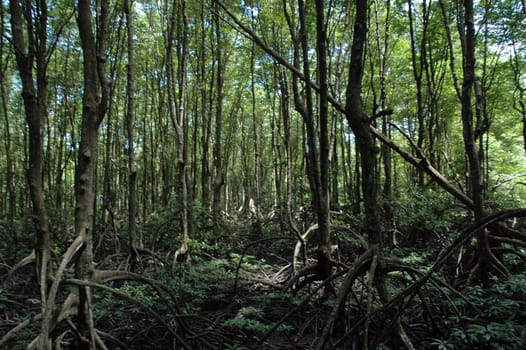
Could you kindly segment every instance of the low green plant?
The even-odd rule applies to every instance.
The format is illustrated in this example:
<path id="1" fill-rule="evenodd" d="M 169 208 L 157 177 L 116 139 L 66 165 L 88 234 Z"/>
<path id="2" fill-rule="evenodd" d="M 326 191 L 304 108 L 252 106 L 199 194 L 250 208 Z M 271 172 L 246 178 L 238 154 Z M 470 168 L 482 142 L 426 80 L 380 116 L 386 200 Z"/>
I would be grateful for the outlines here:
<path id="1" fill-rule="evenodd" d="M 486 289 L 479 286 L 473 286 L 467 289 L 466 300 L 460 299 L 456 301 L 457 307 L 465 313 L 460 317 L 455 316 L 448 318 L 446 323 L 450 330 L 448 339 L 434 339 L 432 344 L 437 348 L 442 350 L 451 349 L 502 349 L 517 350 L 526 348 L 526 274 L 514 276 L 505 282 L 494 279 L 493 285 Z M 471 305 L 476 306 L 479 312 L 472 310 Z"/>
<path id="2" fill-rule="evenodd" d="M 224 325 L 228 327 L 235 328 L 246 331 L 257 333 L 263 333 L 267 331 L 272 327 L 272 323 L 265 322 L 264 317 L 264 312 L 262 309 L 252 306 L 247 306 L 240 309 L 235 317 L 224 321 Z M 291 331 L 292 327 L 287 324 L 281 324 L 278 328 L 278 330 L 283 331 Z"/>

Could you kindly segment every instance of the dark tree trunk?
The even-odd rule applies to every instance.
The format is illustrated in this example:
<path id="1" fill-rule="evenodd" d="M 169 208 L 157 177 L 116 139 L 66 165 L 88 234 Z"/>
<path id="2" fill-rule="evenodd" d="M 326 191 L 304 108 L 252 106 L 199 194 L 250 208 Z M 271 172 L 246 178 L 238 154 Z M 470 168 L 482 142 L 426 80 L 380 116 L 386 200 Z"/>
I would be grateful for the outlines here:
<path id="1" fill-rule="evenodd" d="M 423 66 L 423 62 L 425 59 L 425 34 L 427 29 L 424 25 L 420 47 L 417 49 L 417 45 L 415 30 L 415 26 L 413 18 L 413 12 L 412 1 L 408 0 L 408 13 L 411 44 L 411 49 L 412 69 L 416 87 L 417 117 L 417 146 L 419 150 L 423 149 L 425 138 L 425 129 L 424 106 L 422 86 Z M 424 185 L 424 173 L 422 169 L 416 169 L 417 173 L 417 184 L 421 189 Z M 424 12 L 424 22 L 427 23 L 427 19 L 425 17 L 425 3 L 423 4 Z M 419 51 L 421 56 L 417 57 L 417 50 Z"/>
<path id="2" fill-rule="evenodd" d="M 22 94 L 29 133 L 29 154 L 27 176 L 32 206 L 32 216 L 36 233 L 35 251 L 36 255 L 37 274 L 41 291 L 41 300 L 42 310 L 44 310 L 47 296 L 47 277 L 49 265 L 50 247 L 48 216 L 45 201 L 43 177 L 44 154 L 43 156 L 44 128 L 47 117 L 47 96 L 46 92 L 47 86 L 47 63 L 46 59 L 47 47 L 47 6 L 45 1 L 39 1 L 33 6 L 23 6 L 19 0 L 10 0 L 12 38 L 17 65 L 22 84 Z M 34 77 L 34 65 L 36 59 L 36 87 Z"/>
<path id="3" fill-rule="evenodd" d="M 221 226 L 221 191 L 225 182 L 221 156 L 222 152 L 222 122 L 223 111 L 222 107 L 223 99 L 223 89 L 224 81 L 223 74 L 224 68 L 222 42 L 222 40 L 220 20 L 216 15 L 214 21 L 215 28 L 216 52 L 215 50 L 216 72 L 216 89 L 215 122 L 214 126 L 215 130 L 215 140 L 213 148 L 213 162 L 214 168 L 213 191 L 213 196 L 212 209 L 214 233 L 218 236 L 220 234 Z M 217 8 L 217 2 L 214 2 Z"/>
<path id="4" fill-rule="evenodd" d="M 361 91 L 363 71 L 363 63 L 364 49 L 367 33 L 367 0 L 356 0 L 356 19 L 354 27 L 353 41 L 351 49 L 351 58 L 348 84 L 346 94 L 346 118 L 351 128 L 354 133 L 360 154 L 361 172 L 361 187 L 363 196 L 365 217 L 364 227 L 364 231 L 368 234 L 371 241 L 380 245 L 383 239 L 379 223 L 377 197 L 376 160 L 379 150 L 376 146 L 374 140 L 369 124 L 369 119 L 364 110 L 361 99 Z"/>
<path id="5" fill-rule="evenodd" d="M 97 37 L 95 37 L 92 19 L 91 4 L 89 0 L 79 0 L 77 21 L 81 41 L 83 57 L 84 84 L 81 137 L 75 180 L 75 234 L 82 239 L 83 245 L 76 259 L 75 272 L 76 278 L 82 280 L 90 280 L 93 269 L 93 233 L 95 190 L 95 172 L 97 161 L 99 127 L 107 111 L 110 92 L 110 85 L 105 76 L 107 29 L 109 10 L 108 0 L 103 0 L 100 5 L 100 14 L 98 20 Z M 77 328 L 80 333 L 78 344 L 78 349 L 90 349 L 94 347 L 95 335 L 91 308 L 92 298 L 90 286 L 79 286 L 79 299 L 77 321 Z"/>
<path id="6" fill-rule="evenodd" d="M 323 277 L 329 277 L 331 268 L 329 263 L 331 259 L 331 243 L 330 228 L 329 205 L 329 170 L 330 166 L 329 159 L 330 150 L 329 129 L 328 90 L 329 89 L 327 75 L 327 49 L 326 45 L 327 39 L 325 13 L 324 0 L 316 0 L 316 29 L 317 37 L 316 41 L 317 61 L 317 65 L 319 84 L 319 105 L 318 109 L 319 117 L 319 180 L 317 178 L 319 198 L 319 205 L 317 211 L 320 239 L 319 257 L 320 269 Z"/>
<path id="7" fill-rule="evenodd" d="M 472 98 L 475 85 L 475 32 L 473 8 L 473 0 L 464 0 L 464 17 L 465 35 L 461 34 L 463 50 L 463 70 L 462 95 L 462 113 L 463 139 L 469 167 L 469 181 L 470 195 L 473 199 L 475 216 L 476 220 L 481 219 L 484 215 L 483 185 L 482 181 L 481 166 L 475 138 L 473 118 L 474 120 L 474 115 L 472 107 Z"/>
<path id="8" fill-rule="evenodd" d="M 128 55 L 127 70 L 127 101 L 126 122 L 128 138 L 128 169 L 129 173 L 128 188 L 128 231 L 130 242 L 132 258 L 135 262 L 135 256 L 141 244 L 137 231 L 136 219 L 137 213 L 137 194 L 136 189 L 137 171 L 135 157 L 135 147 L 134 130 L 135 114 L 134 110 L 135 104 L 135 60 L 134 33 L 133 0 L 125 0 L 124 7 L 126 17 L 127 33 L 127 51 Z"/>
<path id="9" fill-rule="evenodd" d="M 4 57 L 4 51 L 0 49 L 0 92 L 2 108 L 2 113 L 5 125 L 4 132 L 4 142 L 6 162 L 6 172 L 7 192 L 7 216 L 10 221 L 14 220 L 16 216 L 16 208 L 17 202 L 15 186 L 14 171 L 14 167 L 12 155 L 12 143 L 10 125 L 10 120 L 7 107 L 7 102 L 5 86 L 5 75 L 8 65 L 6 60 Z M 3 34 L 5 31 L 5 14 L 3 6 L 0 10 L 0 29 Z M 0 36 L 0 48 L 4 48 L 4 36 Z"/>

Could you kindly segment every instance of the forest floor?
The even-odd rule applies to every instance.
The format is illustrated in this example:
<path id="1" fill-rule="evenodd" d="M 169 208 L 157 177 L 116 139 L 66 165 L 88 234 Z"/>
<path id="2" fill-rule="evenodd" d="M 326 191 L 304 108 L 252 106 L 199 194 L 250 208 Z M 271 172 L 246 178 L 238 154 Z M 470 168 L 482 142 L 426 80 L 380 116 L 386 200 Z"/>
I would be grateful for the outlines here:
<path id="1" fill-rule="evenodd" d="M 183 349 L 174 331 L 193 349 L 315 349 L 336 302 L 339 289 L 344 282 L 344 268 L 333 271 L 340 276 L 333 279 L 328 289 L 320 280 L 308 283 L 299 290 L 285 287 L 292 274 L 292 259 L 295 241 L 294 235 L 273 235 L 279 231 L 274 223 L 265 223 L 262 231 L 248 222 L 231 225 L 224 236 L 214 240 L 206 237 L 190 240 L 191 252 L 186 263 L 172 263 L 169 246 L 177 246 L 160 231 L 152 245 L 157 245 L 158 259 L 144 254 L 135 271 L 169 288 L 174 298 L 161 293 L 149 284 L 138 281 L 111 282 L 109 287 L 121 294 L 94 288 L 93 308 L 95 324 L 109 349 Z M 453 287 L 427 285 L 418 296 L 403 303 L 400 309 L 402 324 L 416 349 L 521 349 L 526 343 L 526 274 L 517 272 L 517 277 L 507 282 L 495 281 L 494 287 L 484 291 L 478 285 L 457 294 Z M 332 335 L 348 337 L 336 349 L 363 349 L 363 339 L 368 339 L 375 349 L 397 349 L 403 346 L 392 339 L 394 323 L 387 320 L 389 313 L 381 313 L 367 319 L 367 335 L 363 333 L 363 327 L 352 330 L 354 326 L 363 321 L 369 307 L 381 308 L 378 295 L 368 293 L 368 274 L 364 273 L 355 280 L 345 302 L 343 317 L 334 327 Z M 40 307 L 38 289 L 31 265 L 25 266 L 7 279 L 9 264 L 2 264 L 0 271 L 0 337 L 28 318 L 38 314 Z M 430 238 L 430 244 L 405 250 L 401 246 L 390 251 L 418 270 L 425 271 L 436 258 L 438 244 Z M 123 248 L 119 254 L 112 254 L 114 243 L 108 235 L 102 238 L 96 268 L 107 270 L 126 270 L 127 251 Z M 353 265 L 360 253 L 355 242 L 346 235 L 335 233 L 334 238 L 339 246 L 334 257 L 344 267 Z M 39 332 L 39 321 L 30 323 L 0 350 L 23 350 Z M 74 349 L 72 324 L 66 324 L 54 331 L 64 349 Z M 408 275 L 391 274 L 388 287 L 393 296 L 407 285 Z M 63 300 L 71 286 L 64 285 L 59 298 Z M 311 258 L 301 264 L 315 263 L 309 249 Z"/>

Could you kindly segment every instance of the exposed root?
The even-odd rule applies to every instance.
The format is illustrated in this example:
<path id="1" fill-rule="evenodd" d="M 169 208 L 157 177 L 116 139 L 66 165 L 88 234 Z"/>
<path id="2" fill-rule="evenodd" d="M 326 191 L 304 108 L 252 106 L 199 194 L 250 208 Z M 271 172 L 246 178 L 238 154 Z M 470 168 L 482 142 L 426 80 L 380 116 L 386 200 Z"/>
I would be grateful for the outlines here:
<path id="1" fill-rule="evenodd" d="M 84 244 L 84 236 L 77 236 L 64 255 L 57 271 L 53 282 L 49 290 L 48 296 L 47 300 L 43 300 L 44 308 L 41 327 L 39 348 L 43 349 L 47 348 L 45 343 L 49 339 L 53 310 L 54 309 L 56 296 L 58 292 L 58 288 L 66 268 L 69 263 Z"/>
<path id="2" fill-rule="evenodd" d="M 262 344 L 274 331 L 290 317 L 304 307 L 314 295 L 315 295 L 323 288 L 330 283 L 335 279 L 343 275 L 347 271 L 341 271 L 334 274 L 328 278 L 324 281 L 306 296 L 302 301 L 283 316 L 262 336 L 258 339 L 258 344 Z"/>
<path id="3" fill-rule="evenodd" d="M 239 272 L 241 268 L 242 262 L 249 248 L 255 245 L 270 241 L 277 240 L 291 240 L 295 238 L 284 236 L 276 236 L 278 237 L 273 237 L 260 239 L 252 242 L 246 245 L 243 250 L 237 266 L 236 269 L 234 284 L 233 289 L 235 294 L 237 291 L 238 282 L 239 276 Z"/>
<path id="4" fill-rule="evenodd" d="M 8 279 L 12 277 L 15 272 L 19 269 L 25 266 L 34 262 L 35 262 L 36 256 L 35 250 L 33 249 L 30 254 L 22 259 L 8 271 Z"/>
<path id="5" fill-rule="evenodd" d="M 318 228 L 317 224 L 310 227 L 306 230 L 304 234 L 299 237 L 294 249 L 293 258 L 292 260 L 293 274 L 298 274 L 298 262 L 301 258 L 305 263 L 307 260 L 307 246 L 308 242 L 312 239 L 314 234 Z M 334 230 L 341 230 L 349 233 L 359 241 L 361 245 L 361 250 L 362 248 L 364 252 L 368 249 L 368 245 L 364 237 L 352 230 L 347 227 L 339 225 L 332 225 L 331 223 L 330 227 L 331 231 Z"/>
<path id="6" fill-rule="evenodd" d="M 134 304 L 139 306 L 154 318 L 156 319 L 179 341 L 180 345 L 187 349 L 192 349 L 177 332 L 174 328 L 167 323 L 159 314 L 141 301 L 136 299 L 125 293 L 113 288 L 105 286 L 105 285 L 89 281 L 82 280 L 76 279 L 69 279 L 64 282 L 77 285 L 92 287 L 104 290 L 113 294 Z"/>
<path id="7" fill-rule="evenodd" d="M 371 313 L 373 301 L 373 283 L 375 279 L 375 275 L 378 264 L 378 254 L 373 254 L 371 264 L 368 274 L 368 286 L 367 309 L 367 314 Z M 364 336 L 364 349 L 368 349 L 369 339 L 369 335 L 370 319 L 367 319 L 365 323 Z"/>
<path id="8" fill-rule="evenodd" d="M 1 338 L 0 339 L 0 346 L 2 346 L 15 336 L 16 336 L 16 334 L 24 329 L 28 326 L 32 324 L 36 321 L 38 321 L 42 319 L 42 314 L 38 314 L 27 318 L 19 323 L 13 328 L 9 331 Z"/>
<path id="9" fill-rule="evenodd" d="M 475 224 L 466 230 L 448 247 L 442 253 L 437 259 L 434 265 L 425 273 L 420 272 L 399 262 L 389 259 L 382 259 L 380 263 L 384 271 L 406 270 L 422 276 L 389 300 L 383 300 L 383 305 L 375 310 L 371 310 L 369 303 L 372 298 L 370 293 L 372 288 L 370 281 L 368 287 L 369 295 L 366 315 L 355 323 L 347 333 L 330 346 L 336 348 L 347 338 L 356 331 L 359 326 L 363 324 L 364 350 L 368 345 L 368 329 L 370 320 L 374 315 L 385 312 L 400 304 L 399 310 L 393 319 L 398 337 L 407 349 L 415 348 L 400 321 L 400 314 L 404 309 L 404 305 L 416 295 L 420 293 L 421 289 L 427 282 L 431 282 L 444 297 L 449 301 L 450 305 L 454 305 L 453 301 L 439 288 L 438 283 L 459 295 L 458 291 L 444 282 L 434 278 L 433 275 L 450 257 L 476 234 L 479 233 L 487 227 L 503 220 L 513 217 L 526 215 L 526 209 L 517 209 L 496 213 Z M 360 257 L 354 264 L 354 268 L 349 271 L 346 278 L 340 287 L 339 296 L 322 334 L 317 349 L 321 350 L 326 348 L 328 339 L 333 330 L 332 328 L 337 317 L 337 313 L 344 303 L 352 285 L 358 274 L 359 269 L 364 272 L 364 266 L 371 266 L 369 273 L 371 277 L 376 269 L 373 265 L 374 258 L 377 254 L 369 250 Z M 505 275 L 509 273 L 500 260 L 499 261 L 489 248 L 486 252 L 487 259 L 495 269 Z"/>
<path id="10" fill-rule="evenodd" d="M 338 297 L 331 313 L 325 325 L 324 329 L 317 346 L 318 350 L 324 349 L 329 335 L 332 333 L 334 325 L 341 311 L 351 287 L 357 276 L 368 268 L 376 254 L 376 248 L 371 248 L 361 255 L 353 265 L 353 268 L 349 269 L 338 293 Z"/>

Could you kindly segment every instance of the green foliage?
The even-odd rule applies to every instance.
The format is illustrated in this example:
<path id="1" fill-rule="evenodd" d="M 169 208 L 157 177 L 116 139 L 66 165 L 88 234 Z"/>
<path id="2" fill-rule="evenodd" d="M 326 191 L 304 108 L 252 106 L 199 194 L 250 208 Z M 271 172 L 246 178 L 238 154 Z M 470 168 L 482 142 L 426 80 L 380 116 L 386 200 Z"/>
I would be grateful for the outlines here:
<path id="1" fill-rule="evenodd" d="M 0 261 L 4 261 L 11 265 L 21 258 L 28 255 L 33 247 L 33 238 L 34 234 L 29 222 L 22 220 L 16 220 L 12 221 L 8 220 L 0 220 Z"/>
<path id="2" fill-rule="evenodd" d="M 449 337 L 445 339 L 435 339 L 433 343 L 438 349 L 511 349 L 523 349 L 526 344 L 526 275 L 519 275 L 503 282 L 495 280 L 493 285 L 486 289 L 479 286 L 469 287 L 466 296 L 467 301 L 478 308 L 479 312 L 471 310 L 470 304 L 461 299 L 456 301 L 457 306 L 465 313 L 460 317 L 450 317 L 446 322 L 450 330 Z"/>
<path id="3" fill-rule="evenodd" d="M 265 312 L 261 309 L 251 306 L 247 307 L 242 307 L 234 318 L 229 319 L 224 322 L 224 325 L 232 328 L 236 328 L 241 330 L 246 331 L 257 333 L 263 333 L 269 330 L 272 326 L 272 324 L 265 321 L 263 317 Z M 279 326 L 278 329 L 280 331 L 291 331 L 293 328 L 289 325 L 284 323 Z"/>
<path id="4" fill-rule="evenodd" d="M 127 300 L 118 297 L 114 294 L 107 291 L 97 291 L 95 294 L 95 298 L 97 305 L 94 309 L 94 315 L 96 319 L 109 318 L 119 320 L 123 320 L 130 317 L 130 313 L 134 314 L 138 314 L 144 311 L 137 305 L 132 304 Z M 125 282 L 124 284 L 116 289 L 127 294 L 131 297 L 149 307 L 155 307 L 157 304 L 158 298 L 149 285 L 131 282 Z"/>
<path id="5" fill-rule="evenodd" d="M 432 260 L 430 260 L 430 252 L 423 250 L 425 251 L 419 252 L 412 251 L 407 255 L 403 256 L 400 260 L 408 265 L 416 268 L 424 272 L 428 270 L 432 264 Z"/>
<path id="6" fill-rule="evenodd" d="M 180 264 L 176 266 L 176 274 L 177 278 L 167 278 L 166 274 L 163 274 L 158 277 L 163 280 L 163 282 L 171 287 L 182 302 L 182 311 L 190 313 L 197 312 L 208 305 L 216 303 L 218 305 L 229 299 L 225 293 L 232 287 L 234 275 L 235 263 L 227 259 L 213 259 L 211 260 L 200 260 L 196 265 L 188 265 Z"/>
<path id="7" fill-rule="evenodd" d="M 402 209 L 398 214 L 397 221 L 401 227 L 418 227 L 419 229 L 432 231 L 433 230 L 446 231 L 451 229 L 452 224 L 456 222 L 462 214 L 458 209 L 452 210 L 447 210 L 453 207 L 454 201 L 451 195 L 440 189 L 427 188 L 422 190 L 418 189 L 410 190 L 402 196 L 394 203 L 398 207 Z"/>

